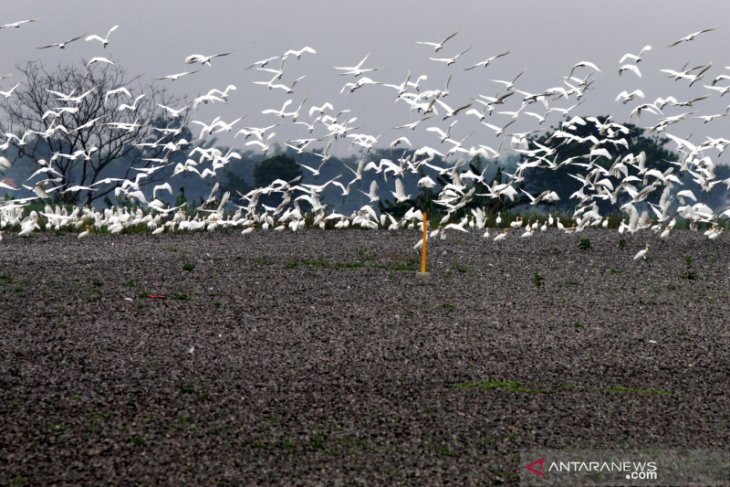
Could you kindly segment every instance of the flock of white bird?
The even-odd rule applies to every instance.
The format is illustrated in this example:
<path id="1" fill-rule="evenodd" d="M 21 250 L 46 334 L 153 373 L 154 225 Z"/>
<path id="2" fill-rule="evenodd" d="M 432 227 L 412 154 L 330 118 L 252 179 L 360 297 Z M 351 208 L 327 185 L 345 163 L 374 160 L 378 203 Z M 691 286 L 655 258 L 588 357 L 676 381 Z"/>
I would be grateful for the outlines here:
<path id="1" fill-rule="evenodd" d="M 594 62 L 582 60 L 569 67 L 560 85 L 532 93 L 517 87 L 522 71 L 508 80 L 494 79 L 489 82 L 490 95 L 478 94 L 464 98 L 450 92 L 451 76 L 444 86 L 428 87 L 428 74 L 408 74 L 397 83 L 373 80 L 379 68 L 370 64 L 370 53 L 353 66 L 335 66 L 332 71 L 347 79 L 339 93 L 344 97 L 363 89 L 386 89 L 395 96 L 396 105 L 407 107 L 412 120 L 377 134 L 359 133 L 355 114 L 333 101 L 309 105 L 296 86 L 307 75 L 291 76 L 292 66 L 304 57 L 318 55 L 314 48 L 306 46 L 250 63 L 246 68 L 267 76 L 252 83 L 265 89 L 293 95 L 280 106 L 261 111 L 270 124 L 236 128 L 245 116 L 226 122 L 219 116 L 209 122 L 193 119 L 201 105 L 226 104 L 237 87 L 230 83 L 224 90 L 212 89 L 181 107 L 162 106 L 171 124 L 158 130 L 180 134 L 173 122 L 190 119 L 189 128 L 200 128 L 198 139 L 166 143 L 164 157 L 149 160 L 133 180 L 104 179 L 86 187 L 55 179 L 54 159 L 85 160 L 98 156 L 96 146 L 73 154 L 55 153 L 50 161 L 38 161 L 38 169 L 25 185 L 35 196 L 5 200 L 0 207 L 0 229 L 16 226 L 25 237 L 40 229 L 42 219 L 49 230 L 76 229 L 81 239 L 94 229 L 105 228 L 115 234 L 130 226 L 145 225 L 154 233 L 236 227 L 247 233 L 255 229 L 299 231 L 308 215 L 315 227 L 420 228 L 424 214 L 413 207 L 400 219 L 374 209 L 386 184 L 397 203 L 410 200 L 402 180 L 408 174 L 419 174 L 418 188 L 437 188 L 436 175 L 449 182 L 441 187 L 433 202 L 447 214 L 430 232 L 431 238 L 452 231 L 477 231 L 497 242 L 513 235 L 525 238 L 553 226 L 565 232 L 578 232 L 589 227 L 606 226 L 609 220 L 598 211 L 600 200 L 618 204 L 626 216 L 618 232 L 635 232 L 648 229 L 666 238 L 681 217 L 714 239 L 722 233 L 730 208 L 714 210 L 704 203 L 702 196 L 682 187 L 682 178 L 689 176 L 706 193 L 721 184 L 730 190 L 730 181 L 716 178 L 717 160 L 730 142 L 723 137 L 694 141 L 671 133 L 669 128 L 691 118 L 714 124 L 730 112 L 696 114 L 685 110 L 711 97 L 723 97 L 730 89 L 730 66 L 712 76 L 712 63 L 658 70 L 680 83 L 700 91 L 693 99 L 681 100 L 671 96 L 648 102 L 643 90 L 622 90 L 615 102 L 635 104 L 630 115 L 652 133 L 661 133 L 673 142 L 680 159 L 667 170 L 659 172 L 643 153 L 618 155 L 619 150 L 628 148 L 627 127 L 618 122 L 574 113 L 602 71 Z M 160 168 L 172 166 L 172 174 L 191 173 L 215 180 L 219 171 L 243 156 L 235 151 L 204 147 L 205 138 L 229 131 L 242 138 L 246 150 L 270 151 L 281 123 L 297 126 L 305 136 L 285 141 L 285 145 L 299 154 L 310 153 L 321 159 L 317 166 L 300 165 L 315 179 L 332 157 L 333 143 L 346 140 L 361 155 L 359 164 L 348 172 L 320 184 L 278 180 L 244 194 L 221 193 L 217 182 L 205 203 L 192 215 L 182 207 L 171 207 L 157 198 L 160 192 L 173 193 L 169 182 L 154 186 L 150 195 L 145 179 Z M 560 197 L 552 190 L 533 195 L 518 189 L 528 168 L 556 169 L 569 166 L 582 187 L 570 196 L 576 203 L 572 226 L 566 227 L 550 214 L 545 223 L 516 221 L 502 227 L 494 236 L 486 226 L 487 213 L 478 207 L 456 222 L 453 214 L 477 196 L 511 200 L 524 193 L 533 206 L 557 201 Z M 24 144 L 29 137 L 52 137 L 59 130 L 69 134 L 106 124 L 109 130 L 130 130 L 134 124 L 110 123 L 97 119 L 75 127 L 72 116 L 94 89 L 79 94 L 48 90 L 56 99 L 44 116 L 52 120 L 46 132 L 5 133 L 0 149 Z M 104 185 L 116 185 L 115 195 L 139 201 L 139 210 L 78 207 L 71 210 L 48 203 L 43 211 L 26 212 L 26 205 L 38 200 L 48 201 L 54 191 L 93 191 Z M 511 53 L 501 52 L 474 63 L 464 61 L 472 46 L 446 54 L 459 39 L 456 32 L 439 41 L 417 41 L 431 61 L 460 71 L 484 70 Z M 321 202 L 321 192 L 331 185 L 347 197 L 369 171 L 379 175 L 365 192 L 370 202 L 352 214 L 341 214 Z M 505 150 L 523 156 L 515 171 L 503 180 L 489 183 L 466 164 L 475 156 L 496 160 Z M 161 82 L 174 81 L 213 67 L 213 61 L 232 53 L 190 54 L 182 62 L 200 68 L 158 77 Z M 653 53 L 650 45 L 620 57 L 615 69 L 624 76 L 642 77 L 642 60 Z M 144 94 L 134 94 L 122 87 L 104 93 L 104 102 L 118 104 L 117 109 L 135 113 Z M 78 35 L 37 49 L 66 49 L 76 41 L 97 42 L 104 49 L 111 43 L 117 24 L 104 35 Z M 479 133 L 457 133 L 459 120 L 478 122 L 481 130 L 500 141 L 496 147 L 479 142 Z M 590 144 L 585 154 L 559 161 L 557 147 L 573 141 Z M 399 159 L 369 160 L 369 153 L 378 147 L 406 148 Z M 557 127 L 547 145 L 533 140 L 547 119 Z M 434 139 L 433 145 L 414 146 L 407 134 L 418 129 Z M 536 129 L 519 133 L 506 131 L 518 120 L 535 119 Z M 703 29 L 665 46 L 665 50 L 696 39 L 714 29 Z M 260 201 L 262 195 L 281 194 L 281 203 L 272 208 Z M 578 127 L 594 125 L 601 137 L 576 135 Z M 18 28 L 39 19 L 31 19 L 1 25 L 0 29 Z M 115 64 L 111 59 L 96 55 L 85 64 Z M 184 163 L 170 163 L 170 155 L 181 152 L 187 156 Z M 22 81 L 0 94 L 8 100 Z M 0 191 L 11 193 L 17 189 L 0 181 Z M 0 157 L 0 175 L 11 163 Z M 595 163 L 600 157 L 610 161 L 610 168 Z M 474 182 L 482 182 L 487 192 L 478 193 Z M 384 134 L 393 133 L 390 143 L 381 142 Z M 517 106 L 508 111 L 506 103 L 516 101 Z M 659 195 L 658 204 L 648 201 L 653 196 Z M 644 258 L 648 247 L 635 257 Z"/>

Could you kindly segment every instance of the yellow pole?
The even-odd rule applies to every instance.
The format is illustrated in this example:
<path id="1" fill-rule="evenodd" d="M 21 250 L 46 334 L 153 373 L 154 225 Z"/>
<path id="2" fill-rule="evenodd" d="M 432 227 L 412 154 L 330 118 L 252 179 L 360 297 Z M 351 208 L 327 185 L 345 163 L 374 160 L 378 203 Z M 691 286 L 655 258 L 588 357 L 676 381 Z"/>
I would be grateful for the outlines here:
<path id="1" fill-rule="evenodd" d="M 421 268 L 421 272 L 424 273 L 426 272 L 426 264 L 427 242 L 427 230 L 428 212 L 423 211 L 423 226 L 422 245 Z"/>

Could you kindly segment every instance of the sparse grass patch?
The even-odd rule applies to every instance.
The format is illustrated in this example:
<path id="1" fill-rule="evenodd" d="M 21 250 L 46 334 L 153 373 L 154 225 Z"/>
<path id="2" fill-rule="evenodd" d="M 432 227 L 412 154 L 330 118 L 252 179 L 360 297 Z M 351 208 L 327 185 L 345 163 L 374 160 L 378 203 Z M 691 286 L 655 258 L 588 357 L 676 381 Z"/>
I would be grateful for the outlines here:
<path id="1" fill-rule="evenodd" d="M 693 257 L 688 255 L 685 258 L 685 271 L 681 275 L 682 278 L 689 280 L 694 280 L 698 279 L 698 276 L 694 269 L 693 264 Z"/>
<path id="2" fill-rule="evenodd" d="M 36 482 L 31 482 L 32 476 L 31 478 L 27 478 L 21 475 L 15 475 L 10 481 L 9 487 L 23 487 L 32 485 Z"/>
<path id="3" fill-rule="evenodd" d="M 358 249 L 356 252 L 357 261 L 364 262 L 372 261 L 376 260 L 377 256 L 375 252 L 364 249 Z"/>
<path id="4" fill-rule="evenodd" d="M 180 413 L 175 420 L 171 423 L 172 428 L 178 430 L 185 430 L 190 428 L 191 422 L 191 417 L 185 414 Z"/>
<path id="5" fill-rule="evenodd" d="M 546 391 L 542 388 L 533 388 L 517 381 L 507 380 L 489 380 L 487 381 L 465 382 L 455 384 L 453 387 L 460 389 L 479 389 L 483 390 L 502 389 L 514 392 L 541 393 Z"/>
<path id="6" fill-rule="evenodd" d="M 148 441 L 145 436 L 139 435 L 133 435 L 132 440 L 132 441 L 135 446 L 143 446 L 147 445 Z"/>
<path id="7" fill-rule="evenodd" d="M 325 450 L 326 447 L 327 435 L 324 431 L 317 431 L 310 439 L 308 447 L 313 450 Z"/>
<path id="8" fill-rule="evenodd" d="M 627 387 L 618 385 L 600 389 L 601 391 L 622 393 L 623 394 L 638 394 L 659 395 L 663 396 L 666 395 L 670 395 L 671 391 L 661 389 L 653 387 L 641 388 Z"/>
<path id="9" fill-rule="evenodd" d="M 202 402 L 209 402 L 210 400 L 209 394 L 206 387 L 198 387 L 192 382 L 186 382 L 180 385 L 180 391 L 185 394 L 195 395 L 196 399 Z"/>
<path id="10" fill-rule="evenodd" d="M 579 243 L 578 247 L 582 250 L 588 250 L 592 248 L 592 243 L 590 239 L 588 238 L 582 238 Z"/>
<path id="11" fill-rule="evenodd" d="M 254 263 L 258 265 L 265 266 L 273 265 L 274 261 L 270 258 L 265 256 L 261 257 L 258 257 L 254 259 Z"/>
<path id="12" fill-rule="evenodd" d="M 485 381 L 466 382 L 454 384 L 453 387 L 459 389 L 475 389 L 488 390 L 501 389 L 513 392 L 530 393 L 548 393 L 571 392 L 596 393 L 611 392 L 615 393 L 628 394 L 653 395 L 664 396 L 672 394 L 670 391 L 654 387 L 627 387 L 619 385 L 604 387 L 581 387 L 577 385 L 568 383 L 550 386 L 541 384 L 526 384 L 518 381 L 510 380 L 489 380 Z"/>
<path id="13" fill-rule="evenodd" d="M 432 440 L 430 443 L 430 449 L 435 453 L 440 456 L 446 457 L 453 458 L 460 456 L 458 449 L 448 442 Z"/>
<path id="14" fill-rule="evenodd" d="M 196 265 L 194 262 L 188 261 L 182 264 L 184 265 L 182 266 L 183 270 L 188 271 L 186 272 L 191 272 L 195 269 Z"/>
<path id="15" fill-rule="evenodd" d="M 532 281 L 536 288 L 540 289 L 544 284 L 545 279 L 544 278 L 538 271 L 535 271 L 532 278 Z"/>
<path id="16" fill-rule="evenodd" d="M 178 291 L 178 292 L 173 293 L 169 296 L 173 299 L 183 301 L 189 301 L 190 297 L 187 293 Z"/>
<path id="17" fill-rule="evenodd" d="M 620 240 L 619 238 L 618 244 L 619 248 L 625 248 L 627 244 L 626 240 L 622 238 Z"/>
<path id="18" fill-rule="evenodd" d="M 454 311 L 456 308 L 456 306 L 450 303 L 443 303 L 438 307 L 440 308 L 447 311 Z"/>
<path id="19" fill-rule="evenodd" d="M 461 264 L 453 264 L 453 266 L 452 266 L 455 271 L 459 273 L 469 273 L 470 271 L 470 269 L 468 267 L 460 265 Z"/>
<path id="20" fill-rule="evenodd" d="M 330 266 L 328 262 L 322 259 L 307 259 L 302 261 L 302 265 L 303 264 L 311 268 L 327 268 Z"/>
<path id="21" fill-rule="evenodd" d="M 0 286 L 4 286 L 10 284 L 12 281 L 12 277 L 8 275 L 2 274 L 0 274 Z"/>
<path id="22" fill-rule="evenodd" d="M 414 272 L 420 270 L 420 262 L 416 259 L 407 259 L 400 262 L 390 264 L 386 266 L 387 269 L 395 271 L 412 271 Z"/>
<path id="23" fill-rule="evenodd" d="M 367 267 L 366 263 L 358 260 L 359 261 L 345 262 L 336 262 L 333 267 L 336 269 L 341 269 L 362 268 Z"/>

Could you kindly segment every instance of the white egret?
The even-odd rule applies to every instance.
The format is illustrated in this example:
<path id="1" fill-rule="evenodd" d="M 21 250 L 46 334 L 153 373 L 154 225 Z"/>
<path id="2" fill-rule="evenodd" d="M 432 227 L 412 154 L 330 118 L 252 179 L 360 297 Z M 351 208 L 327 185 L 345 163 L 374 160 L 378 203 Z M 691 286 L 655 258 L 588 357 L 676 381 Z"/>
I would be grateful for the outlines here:
<path id="1" fill-rule="evenodd" d="M 109 30 L 104 38 L 100 37 L 99 35 L 93 34 L 86 37 L 84 41 L 90 41 L 95 40 L 102 43 L 103 47 L 106 48 L 110 41 L 109 40 L 111 33 L 118 29 L 119 25 L 113 25 Z"/>

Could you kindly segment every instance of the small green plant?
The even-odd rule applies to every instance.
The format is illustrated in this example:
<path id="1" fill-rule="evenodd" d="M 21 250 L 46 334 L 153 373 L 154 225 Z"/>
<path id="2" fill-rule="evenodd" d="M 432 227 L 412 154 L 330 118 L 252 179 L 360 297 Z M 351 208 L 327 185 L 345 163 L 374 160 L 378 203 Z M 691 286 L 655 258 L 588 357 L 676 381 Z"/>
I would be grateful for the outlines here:
<path id="1" fill-rule="evenodd" d="M 369 251 L 366 249 L 358 249 L 356 253 L 357 255 L 357 260 L 361 262 L 373 261 L 377 258 L 377 254 L 375 252 Z"/>
<path id="2" fill-rule="evenodd" d="M 173 299 L 183 301 L 189 301 L 190 297 L 186 293 L 182 292 L 176 292 L 171 295 L 172 300 Z"/>
<path id="3" fill-rule="evenodd" d="M 685 256 L 685 272 L 681 275 L 684 279 L 691 280 L 696 280 L 698 277 L 693 267 L 693 260 L 692 256 L 687 255 L 689 256 Z"/>
<path id="4" fill-rule="evenodd" d="M 132 437 L 132 441 L 135 446 L 142 446 L 146 445 L 148 441 L 147 440 L 144 436 L 139 435 L 135 435 Z"/>
<path id="5" fill-rule="evenodd" d="M 195 263 L 188 261 L 189 262 L 185 262 L 182 267 L 184 271 L 191 272 L 195 269 Z"/>
<path id="6" fill-rule="evenodd" d="M 362 268 L 366 267 L 366 263 L 358 260 L 359 261 L 345 262 L 338 262 L 333 265 L 337 269 L 345 269 L 358 268 Z"/>
<path id="7" fill-rule="evenodd" d="M 588 250 L 592 248 L 592 244 L 590 239 L 588 238 L 582 238 L 579 243 L 579 248 L 583 250 Z"/>
<path id="8" fill-rule="evenodd" d="M 311 268 L 325 268 L 329 267 L 329 263 L 327 261 L 320 259 L 309 259 L 302 261 L 302 263 Z"/>
<path id="9" fill-rule="evenodd" d="M 641 388 L 627 387 L 619 385 L 608 387 L 603 390 L 610 392 L 614 392 L 626 394 L 637 394 L 660 395 L 670 395 L 671 391 L 661 389 L 653 387 Z"/>
<path id="10" fill-rule="evenodd" d="M 299 263 L 295 260 L 290 260 L 292 261 L 287 261 L 284 266 L 285 269 L 290 269 L 297 268 Z"/>
<path id="11" fill-rule="evenodd" d="M 537 271 L 535 271 L 533 275 L 532 280 L 533 284 L 539 289 L 540 288 L 544 285 L 544 277 Z"/>
<path id="12" fill-rule="evenodd" d="M 417 271 L 420 267 L 419 268 L 420 262 L 416 259 L 408 259 L 401 262 L 393 263 L 387 266 L 388 270 L 399 271 Z"/>
<path id="13" fill-rule="evenodd" d="M 454 387 L 460 389 L 479 389 L 483 390 L 502 389 L 514 392 L 547 392 L 540 387 L 534 388 L 517 381 L 509 380 L 488 380 L 486 381 L 466 382 L 454 384 Z"/>
<path id="14" fill-rule="evenodd" d="M 313 435 L 310 441 L 310 445 L 311 449 L 316 450 L 324 450 L 326 446 L 327 435 L 323 432 L 318 432 Z"/>
<path id="15" fill-rule="evenodd" d="M 442 303 L 440 306 L 441 309 L 448 311 L 454 311 L 456 308 L 457 307 L 453 304 L 449 303 Z"/>
<path id="16" fill-rule="evenodd" d="M 453 267 L 454 270 L 459 273 L 467 273 L 469 272 L 469 268 L 461 265 L 459 264 L 454 264 Z"/>
<path id="17" fill-rule="evenodd" d="M 619 248 L 625 248 L 627 244 L 626 240 L 622 238 L 620 238 L 618 244 Z"/>
<path id="18" fill-rule="evenodd" d="M 10 482 L 10 487 L 23 487 L 28 486 L 34 484 L 30 480 L 20 475 L 16 475 L 18 476 L 13 477 Z"/>

